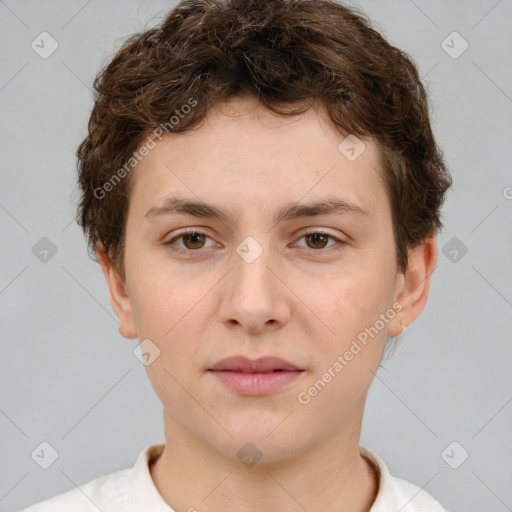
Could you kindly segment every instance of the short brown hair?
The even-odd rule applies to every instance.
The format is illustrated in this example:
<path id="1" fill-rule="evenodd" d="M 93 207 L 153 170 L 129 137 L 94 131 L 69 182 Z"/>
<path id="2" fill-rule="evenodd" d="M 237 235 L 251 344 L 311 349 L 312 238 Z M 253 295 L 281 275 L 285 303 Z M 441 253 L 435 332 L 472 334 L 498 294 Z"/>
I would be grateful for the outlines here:
<path id="1" fill-rule="evenodd" d="M 214 104 L 242 95 L 254 95 L 265 107 L 278 114 L 294 116 L 308 110 L 308 102 L 319 102 L 327 108 L 330 118 L 340 133 L 374 137 L 379 144 L 385 185 L 391 203 L 397 267 L 403 272 L 407 267 L 408 251 L 442 228 L 440 209 L 452 181 L 431 129 L 427 95 L 412 58 L 387 42 L 361 13 L 331 0 L 182 0 L 158 26 L 131 36 L 94 80 L 95 102 L 88 125 L 88 134 L 77 150 L 80 190 L 77 221 L 85 233 L 92 258 L 100 246 L 106 251 L 118 272 L 124 277 L 124 248 L 125 228 L 134 157 L 143 140 L 164 125 L 169 133 L 185 132 L 198 125 Z M 177 120 L 183 106 L 191 103 L 191 99 L 196 103 L 175 124 L 169 121 L 174 116 Z"/>

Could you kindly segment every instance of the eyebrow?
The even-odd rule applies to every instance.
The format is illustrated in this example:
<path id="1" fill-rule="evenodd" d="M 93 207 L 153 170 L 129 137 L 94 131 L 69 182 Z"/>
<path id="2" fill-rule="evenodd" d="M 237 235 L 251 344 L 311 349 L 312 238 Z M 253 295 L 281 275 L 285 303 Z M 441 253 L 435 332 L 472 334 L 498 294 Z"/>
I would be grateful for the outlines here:
<path id="1" fill-rule="evenodd" d="M 330 198 L 323 200 L 314 202 L 307 204 L 300 204 L 296 202 L 291 202 L 283 206 L 276 215 L 274 222 L 278 223 L 282 221 L 325 214 L 355 214 L 362 217 L 369 216 L 369 212 L 358 205 L 338 198 Z M 230 219 L 226 210 L 197 200 L 174 197 L 171 197 L 164 200 L 161 205 L 150 208 L 147 212 L 144 217 L 148 219 L 152 219 L 156 217 L 175 214 L 184 214 L 197 217 L 217 219 L 226 222 Z"/>

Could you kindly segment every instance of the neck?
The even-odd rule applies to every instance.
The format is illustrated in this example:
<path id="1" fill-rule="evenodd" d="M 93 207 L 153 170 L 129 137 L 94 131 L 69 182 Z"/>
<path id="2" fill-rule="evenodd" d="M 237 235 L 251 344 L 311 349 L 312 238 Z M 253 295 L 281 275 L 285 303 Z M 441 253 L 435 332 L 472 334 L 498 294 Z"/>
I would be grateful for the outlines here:
<path id="1" fill-rule="evenodd" d="M 369 512 L 377 494 L 378 481 L 370 462 L 359 454 L 359 440 L 360 424 L 330 437 L 295 456 L 277 462 L 264 464 L 260 462 L 249 468 L 236 459 L 230 458 L 211 449 L 165 415 L 166 444 L 162 454 L 150 468 L 152 478 L 163 499 L 175 510 L 206 512 L 224 512 L 227 508 L 243 512 L 255 512 L 263 510 L 279 510 L 283 512 L 295 512 L 301 508 L 311 512 L 320 512 L 328 508 L 353 512 Z"/>

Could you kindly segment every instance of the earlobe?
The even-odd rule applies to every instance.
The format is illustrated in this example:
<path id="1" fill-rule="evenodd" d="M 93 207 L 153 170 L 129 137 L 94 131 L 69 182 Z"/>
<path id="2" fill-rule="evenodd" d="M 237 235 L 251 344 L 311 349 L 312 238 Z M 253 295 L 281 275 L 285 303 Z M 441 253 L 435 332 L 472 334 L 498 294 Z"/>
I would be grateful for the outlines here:
<path id="1" fill-rule="evenodd" d="M 120 322 L 119 328 L 119 332 L 124 338 L 134 339 L 138 337 L 137 330 L 134 321 L 131 300 L 127 292 L 126 286 L 124 281 L 112 264 L 110 258 L 100 243 L 97 250 L 97 259 L 100 264 L 108 286 L 111 304 L 114 311 Z"/>
<path id="2" fill-rule="evenodd" d="M 134 336 L 132 331 L 128 331 L 121 323 L 118 328 L 119 333 L 124 337 L 130 339 L 134 339 L 138 337 L 137 333 L 136 332 Z"/>
<path id="3" fill-rule="evenodd" d="M 430 280 L 431 275 L 435 267 L 437 259 L 437 248 L 435 235 L 430 235 L 421 244 L 410 250 L 409 255 L 407 268 L 404 274 L 400 274 L 401 284 L 397 290 L 397 297 L 394 299 L 399 302 L 402 306 L 400 313 L 396 318 L 395 334 L 390 335 L 397 336 L 403 332 L 402 325 L 406 327 L 410 325 L 419 315 L 425 306 L 428 296 Z"/>

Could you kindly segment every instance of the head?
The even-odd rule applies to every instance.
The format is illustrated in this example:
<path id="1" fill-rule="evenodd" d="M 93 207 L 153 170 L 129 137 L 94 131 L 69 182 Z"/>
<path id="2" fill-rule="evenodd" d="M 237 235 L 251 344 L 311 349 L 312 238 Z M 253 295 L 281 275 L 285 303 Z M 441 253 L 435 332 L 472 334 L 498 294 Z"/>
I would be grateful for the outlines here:
<path id="1" fill-rule="evenodd" d="M 102 266 L 123 336 L 148 341 L 160 354 L 146 367 L 151 383 L 162 401 L 168 421 L 221 454 L 232 456 L 249 440 L 259 446 L 268 462 L 289 457 L 315 446 L 360 421 L 366 395 L 387 343 L 419 315 L 427 300 L 429 279 L 436 262 L 436 234 L 442 227 L 440 209 L 451 180 L 431 129 L 427 96 L 413 61 L 374 30 L 362 14 L 329 0 L 296 1 L 198 0 L 180 2 L 158 26 L 130 37 L 95 80 L 96 95 L 87 136 L 78 149 L 80 197 L 78 221 L 87 235 L 91 254 Z M 238 354 L 254 359 L 269 355 L 283 358 L 302 370 L 294 381 L 265 396 L 249 396 L 226 387 L 211 370 L 219 360 Z M 268 435 L 292 407 L 297 412 Z"/>

